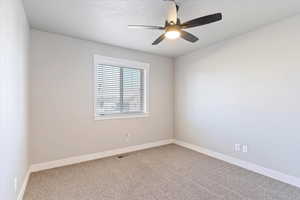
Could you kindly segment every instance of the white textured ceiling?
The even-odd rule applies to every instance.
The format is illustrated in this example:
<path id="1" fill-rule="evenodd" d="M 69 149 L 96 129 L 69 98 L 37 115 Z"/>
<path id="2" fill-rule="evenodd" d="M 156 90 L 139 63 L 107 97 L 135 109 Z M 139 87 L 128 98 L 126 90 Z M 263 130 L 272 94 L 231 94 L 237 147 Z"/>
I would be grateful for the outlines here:
<path id="1" fill-rule="evenodd" d="M 223 21 L 196 28 L 188 30 L 201 39 L 198 42 L 193 44 L 180 39 L 171 41 L 165 40 L 160 44 L 156 46 L 150 45 L 161 33 L 161 31 L 128 29 L 127 24 L 163 25 L 166 13 L 166 3 L 162 0 L 24 0 L 26 10 L 30 23 L 33 28 L 99 42 L 173 57 L 178 56 L 218 41 L 226 39 L 254 29 L 262 25 L 274 22 L 288 16 L 294 15 L 300 12 L 300 0 L 179 0 L 177 1 L 180 6 L 179 15 L 182 22 L 201 16 L 218 12 L 223 12 Z"/>

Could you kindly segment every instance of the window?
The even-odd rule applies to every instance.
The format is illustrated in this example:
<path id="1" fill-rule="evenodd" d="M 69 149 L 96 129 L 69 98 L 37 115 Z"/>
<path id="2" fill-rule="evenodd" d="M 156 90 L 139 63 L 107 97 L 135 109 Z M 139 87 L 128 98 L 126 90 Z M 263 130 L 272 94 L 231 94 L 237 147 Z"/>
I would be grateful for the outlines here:
<path id="1" fill-rule="evenodd" d="M 131 117 L 145 117 L 148 111 L 148 87 L 147 89 L 148 81 L 148 77 L 149 65 L 145 63 L 141 63 L 134 61 L 130 61 L 94 55 L 95 73 L 95 115 L 96 119 L 126 118 Z"/>

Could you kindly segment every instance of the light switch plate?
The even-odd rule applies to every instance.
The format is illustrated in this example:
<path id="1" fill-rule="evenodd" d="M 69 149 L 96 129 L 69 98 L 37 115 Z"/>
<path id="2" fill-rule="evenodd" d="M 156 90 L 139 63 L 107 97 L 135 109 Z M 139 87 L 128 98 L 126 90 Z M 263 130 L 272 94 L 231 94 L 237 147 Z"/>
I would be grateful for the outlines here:
<path id="1" fill-rule="evenodd" d="M 17 186 L 18 182 L 17 184 L 18 181 L 16 177 L 14 179 L 14 189 L 16 193 L 17 191 Z"/>

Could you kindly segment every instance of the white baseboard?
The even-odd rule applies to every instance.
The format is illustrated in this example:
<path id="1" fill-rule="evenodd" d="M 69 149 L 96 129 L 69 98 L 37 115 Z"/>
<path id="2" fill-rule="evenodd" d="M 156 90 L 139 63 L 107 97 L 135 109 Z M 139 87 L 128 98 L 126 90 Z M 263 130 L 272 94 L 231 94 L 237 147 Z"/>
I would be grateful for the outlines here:
<path id="1" fill-rule="evenodd" d="M 123 148 L 112 150 L 96 153 L 86 155 L 71 157 L 59 160 L 36 164 L 31 165 L 30 170 L 30 172 L 35 172 L 44 170 L 49 169 L 65 166 L 79 163 L 89 161 L 103 158 L 117 155 L 131 152 L 160 146 L 170 144 L 174 142 L 174 140 L 173 139 L 169 139 L 167 140 L 163 140 L 155 142 L 143 144 L 141 145 L 131 146 Z"/>
<path id="2" fill-rule="evenodd" d="M 267 168 L 261 166 L 245 161 L 229 156 L 203 148 L 199 146 L 181 141 L 179 140 L 174 140 L 175 145 L 176 144 L 190 149 L 207 155 L 229 163 L 246 169 L 272 178 L 286 183 L 297 187 L 300 187 L 300 178 L 295 177 L 293 176 L 287 175 L 283 173 Z"/>
<path id="3" fill-rule="evenodd" d="M 30 169 L 28 169 L 24 178 L 23 183 L 21 187 L 18 195 L 17 200 L 22 200 L 26 189 L 29 178 L 31 171 L 30 173 Z"/>
<path id="4" fill-rule="evenodd" d="M 270 169 L 245 161 L 229 156 L 216 152 L 203 148 L 199 146 L 187 143 L 179 140 L 173 139 L 168 139 L 155 142 L 149 143 L 112 150 L 96 153 L 68 158 L 59 160 L 36 164 L 32 164 L 25 176 L 24 181 L 19 193 L 17 200 L 22 200 L 23 198 L 28 181 L 31 172 L 35 172 L 55 168 L 75 164 L 88 161 L 99 159 L 103 158 L 117 155 L 136 151 L 146 149 L 160 146 L 174 143 L 176 144 L 190 149 L 207 155 L 224 161 L 255 172 L 275 179 L 295 186 L 300 188 L 300 178 L 295 177 L 287 175 L 277 171 Z"/>

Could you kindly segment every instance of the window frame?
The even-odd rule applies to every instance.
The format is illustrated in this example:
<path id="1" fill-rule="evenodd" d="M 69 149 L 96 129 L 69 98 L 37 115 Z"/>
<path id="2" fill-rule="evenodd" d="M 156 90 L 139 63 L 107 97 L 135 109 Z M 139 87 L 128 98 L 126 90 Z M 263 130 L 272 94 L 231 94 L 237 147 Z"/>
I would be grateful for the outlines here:
<path id="1" fill-rule="evenodd" d="M 119 119 L 133 118 L 144 117 L 148 117 L 149 115 L 149 78 L 150 64 L 136 61 L 122 59 L 98 55 L 94 55 L 93 60 L 94 60 L 93 65 L 94 71 L 93 69 L 94 76 L 93 74 L 94 80 L 94 92 L 93 90 L 94 98 L 94 119 L 97 120 Z M 97 75 L 96 71 L 98 65 L 108 65 L 125 68 L 130 68 L 141 69 L 143 70 L 144 80 L 144 99 L 143 112 L 139 113 L 127 113 L 113 114 L 101 115 L 97 114 L 96 109 L 96 104 L 97 96 L 96 98 L 97 84 Z"/>

